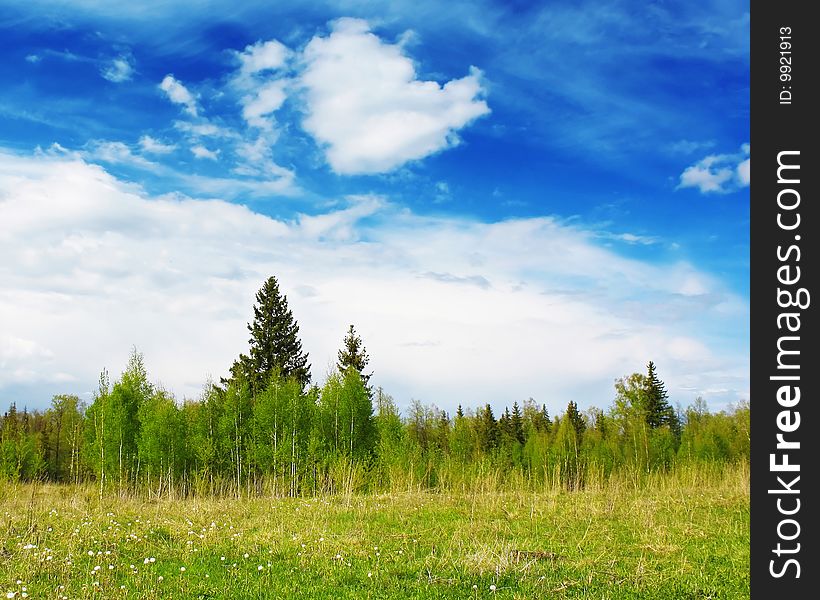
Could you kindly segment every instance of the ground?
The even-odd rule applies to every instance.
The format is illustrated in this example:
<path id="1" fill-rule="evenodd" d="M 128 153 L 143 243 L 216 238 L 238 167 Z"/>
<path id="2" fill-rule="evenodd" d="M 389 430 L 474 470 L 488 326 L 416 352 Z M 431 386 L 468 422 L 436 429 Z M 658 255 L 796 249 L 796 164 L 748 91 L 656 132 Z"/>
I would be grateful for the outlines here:
<path id="1" fill-rule="evenodd" d="M 309 498 L 203 498 L 175 499 L 125 498 L 109 494 L 101 499 L 97 488 L 33 484 L 0 484 L 3 519 L 0 530 L 0 597 L 17 598 L 494 598 L 741 598 L 749 596 L 749 492 L 748 465 L 706 475 L 697 469 L 631 482 L 629 478 L 613 478 L 602 488 L 568 492 L 560 490 L 445 493 L 413 492 Z"/>

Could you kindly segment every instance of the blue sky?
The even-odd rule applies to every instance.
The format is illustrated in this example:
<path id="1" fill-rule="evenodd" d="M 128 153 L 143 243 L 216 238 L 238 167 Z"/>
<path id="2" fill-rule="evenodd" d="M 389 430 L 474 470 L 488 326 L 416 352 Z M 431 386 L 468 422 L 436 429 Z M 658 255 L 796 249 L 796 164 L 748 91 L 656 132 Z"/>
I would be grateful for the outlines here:
<path id="1" fill-rule="evenodd" d="M 749 209 L 749 10 L 747 2 L 554 2 L 539 4 L 499 2 L 300 3 L 164 2 L 31 1 L 0 4 L 0 216 L 3 220 L 0 296 L 0 400 L 42 408 L 57 391 L 89 395 L 100 368 L 119 373 L 132 344 L 145 353 L 149 371 L 179 398 L 196 396 L 207 376 L 218 378 L 244 346 L 253 294 L 267 275 L 276 274 L 287 292 L 318 380 L 324 377 L 349 322 L 356 323 L 372 356 L 376 380 L 404 406 L 412 397 L 448 409 L 487 402 L 500 406 L 531 396 L 559 413 L 570 399 L 582 406 L 610 404 L 613 380 L 655 361 L 674 401 L 686 406 L 701 394 L 715 409 L 748 397 Z"/>

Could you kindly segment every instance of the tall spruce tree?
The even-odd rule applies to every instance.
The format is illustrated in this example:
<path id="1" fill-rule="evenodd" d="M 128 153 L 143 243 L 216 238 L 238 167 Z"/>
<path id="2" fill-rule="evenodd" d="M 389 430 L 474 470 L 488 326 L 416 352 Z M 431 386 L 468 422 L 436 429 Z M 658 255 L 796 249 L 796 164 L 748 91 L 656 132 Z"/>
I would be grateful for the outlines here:
<path id="1" fill-rule="evenodd" d="M 518 442 L 518 443 L 523 445 L 525 442 L 525 437 L 523 423 L 523 419 L 520 407 L 519 408 L 517 401 L 513 403 L 513 408 L 510 419 L 510 428 L 512 435 Z"/>
<path id="2" fill-rule="evenodd" d="M 299 328 L 288 306 L 287 299 L 280 291 L 276 277 L 270 276 L 256 294 L 253 322 L 248 324 L 250 349 L 248 355 L 242 354 L 232 367 L 230 372 L 235 380 L 241 373 L 250 385 L 253 392 L 258 392 L 264 389 L 267 385 L 272 373 L 276 370 L 284 378 L 293 377 L 304 387 L 310 383 L 310 366 L 308 362 L 308 353 L 303 352 L 301 342 L 298 336 Z"/>
<path id="3" fill-rule="evenodd" d="M 677 428 L 677 417 L 674 410 L 668 402 L 668 395 L 664 383 L 658 378 L 654 362 L 650 361 L 647 366 L 648 372 L 645 382 L 645 407 L 646 421 L 649 426 L 654 429 L 667 424 L 674 432 Z"/>
<path id="4" fill-rule="evenodd" d="M 348 368 L 353 368 L 358 372 L 363 383 L 368 391 L 372 396 L 372 391 L 368 384 L 373 372 L 365 374 L 364 370 L 369 362 L 369 358 L 363 345 L 361 337 L 355 332 L 354 325 L 351 324 L 347 332 L 343 342 L 343 347 L 338 353 L 338 358 L 337 367 L 343 375 Z"/>
<path id="5" fill-rule="evenodd" d="M 586 424 L 578 409 L 577 405 L 574 401 L 570 401 L 568 404 L 565 416 L 579 438 L 582 435 L 586 428 Z"/>

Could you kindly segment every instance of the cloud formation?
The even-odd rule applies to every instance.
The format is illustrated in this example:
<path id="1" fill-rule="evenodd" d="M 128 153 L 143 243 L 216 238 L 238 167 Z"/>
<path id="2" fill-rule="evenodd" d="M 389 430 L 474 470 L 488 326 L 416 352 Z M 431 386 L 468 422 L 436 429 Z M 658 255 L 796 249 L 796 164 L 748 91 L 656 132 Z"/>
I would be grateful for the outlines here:
<path id="1" fill-rule="evenodd" d="M 266 276 L 277 275 L 299 323 L 305 348 L 311 353 L 314 377 L 321 379 L 334 358 L 348 323 L 355 323 L 372 355 L 375 380 L 405 405 L 412 396 L 448 408 L 485 402 L 507 403 L 532 396 L 558 411 L 572 398 L 582 405 L 610 403 L 613 377 L 641 369 L 650 357 L 660 366 L 673 400 L 687 404 L 699 391 L 719 388 L 732 391 L 706 399 L 718 404 L 748 395 L 748 346 L 736 346 L 737 332 L 748 328 L 746 303 L 725 290 L 719 282 L 683 262 L 656 266 L 620 256 L 597 242 L 596 234 L 545 216 L 485 223 L 454 217 L 421 217 L 374 196 L 348 197 L 328 212 L 281 221 L 220 200 L 194 200 L 180 194 L 150 196 L 75 155 L 54 154 L 26 157 L 0 152 L 0 254 L 0 312 L 4 319 L 0 385 L 41 386 L 59 376 L 67 391 L 80 393 L 92 389 L 100 368 L 121 369 L 132 343 L 145 353 L 151 374 L 179 397 L 197 395 L 208 373 L 218 379 L 247 343 L 245 324 L 249 319 L 254 294 Z"/>
<path id="2" fill-rule="evenodd" d="M 172 75 L 168 74 L 164 78 L 159 86 L 161 90 L 165 92 L 169 100 L 174 103 L 182 105 L 187 113 L 195 117 L 198 115 L 198 108 L 195 99 L 188 89 Z"/>
<path id="3" fill-rule="evenodd" d="M 101 73 L 102 77 L 111 82 L 118 83 L 129 81 L 132 77 L 134 70 L 129 57 L 125 56 L 120 56 L 101 68 Z"/>
<path id="4" fill-rule="evenodd" d="M 155 154 L 168 154 L 174 151 L 176 148 L 176 144 L 166 144 L 148 135 L 142 135 L 139 140 L 139 144 L 143 152 Z"/>
<path id="5" fill-rule="evenodd" d="M 333 170 L 341 174 L 379 173 L 392 170 L 411 160 L 419 159 L 458 143 L 457 131 L 491 110 L 482 98 L 485 92 L 481 82 L 481 71 L 471 66 L 469 75 L 441 85 L 434 81 L 419 80 L 413 62 L 399 45 L 386 43 L 371 32 L 367 22 L 360 19 L 343 18 L 334 22 L 329 36 L 315 36 L 305 48 L 303 58 L 305 69 L 299 80 L 306 92 L 307 114 L 302 126 L 326 149 L 326 158 Z"/>
<path id="6" fill-rule="evenodd" d="M 678 189 L 690 187 L 695 187 L 702 193 L 728 193 L 750 185 L 750 144 L 742 144 L 740 153 L 732 154 L 709 155 L 685 169 L 681 175 Z"/>

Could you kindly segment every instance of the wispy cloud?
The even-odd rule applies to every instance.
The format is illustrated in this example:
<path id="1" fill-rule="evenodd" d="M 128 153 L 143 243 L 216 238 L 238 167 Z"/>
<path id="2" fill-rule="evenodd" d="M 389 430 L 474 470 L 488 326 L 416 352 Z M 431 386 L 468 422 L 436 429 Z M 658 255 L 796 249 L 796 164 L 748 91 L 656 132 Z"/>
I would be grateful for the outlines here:
<path id="1" fill-rule="evenodd" d="M 194 97 L 186 87 L 172 75 L 170 74 L 165 76 L 159 86 L 161 90 L 165 92 L 170 101 L 183 106 L 186 112 L 195 117 L 198 115 L 198 109 L 196 101 Z"/>
<path id="2" fill-rule="evenodd" d="M 160 154 L 162 155 L 171 153 L 177 148 L 176 144 L 166 144 L 148 135 L 143 135 L 139 140 L 139 144 L 143 152 L 154 154 Z"/>
<path id="3" fill-rule="evenodd" d="M 198 159 L 206 159 L 216 161 L 218 158 L 219 150 L 214 151 L 207 148 L 201 145 L 196 145 L 191 148 L 192 154 Z"/>
<path id="4" fill-rule="evenodd" d="M 163 167 L 159 164 L 151 161 L 133 152 L 129 146 L 122 142 L 116 141 L 92 140 L 86 144 L 85 150 L 78 154 L 91 161 L 100 161 L 112 164 L 120 164 L 129 165 L 152 171 L 161 170 Z"/>
<path id="5" fill-rule="evenodd" d="M 132 78 L 134 70 L 130 57 L 124 55 L 114 59 L 102 67 L 100 71 L 103 78 L 114 83 L 119 83 L 127 81 Z"/>

